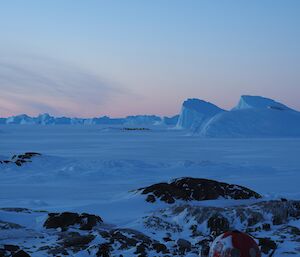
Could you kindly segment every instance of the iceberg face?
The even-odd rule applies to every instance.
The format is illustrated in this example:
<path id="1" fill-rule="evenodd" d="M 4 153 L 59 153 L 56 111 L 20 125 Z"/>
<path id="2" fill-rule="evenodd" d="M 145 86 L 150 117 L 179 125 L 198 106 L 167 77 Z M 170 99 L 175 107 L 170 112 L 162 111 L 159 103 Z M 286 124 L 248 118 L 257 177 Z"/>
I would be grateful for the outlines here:
<path id="1" fill-rule="evenodd" d="M 283 104 L 275 101 L 275 100 L 259 96 L 254 96 L 244 95 L 242 96 L 241 96 L 240 100 L 237 106 L 232 109 L 235 110 L 246 109 L 253 108 L 268 109 L 287 110 L 291 110 L 290 108 Z"/>
<path id="2" fill-rule="evenodd" d="M 177 125 L 178 128 L 189 129 L 197 129 L 203 125 L 205 121 L 206 121 L 217 114 L 224 111 L 224 110 L 211 103 L 198 99 L 188 99 L 183 103 L 180 115 L 178 120 Z"/>

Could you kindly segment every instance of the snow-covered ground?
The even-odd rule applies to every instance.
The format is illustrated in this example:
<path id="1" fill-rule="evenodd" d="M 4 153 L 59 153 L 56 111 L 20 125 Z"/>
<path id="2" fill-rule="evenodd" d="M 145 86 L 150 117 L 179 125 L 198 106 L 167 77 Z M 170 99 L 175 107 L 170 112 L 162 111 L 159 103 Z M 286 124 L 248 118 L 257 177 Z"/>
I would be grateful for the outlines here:
<path id="1" fill-rule="evenodd" d="M 165 207 L 164 203 L 151 204 L 146 202 L 142 196 L 135 194 L 133 190 L 159 182 L 167 181 L 174 178 L 189 176 L 194 177 L 211 179 L 245 186 L 263 195 L 264 200 L 284 198 L 300 200 L 299 184 L 300 180 L 300 138 L 252 139 L 213 139 L 188 136 L 185 131 L 155 127 L 150 130 L 134 131 L 121 130 L 119 126 L 90 125 L 92 126 L 74 125 L 60 126 L 2 125 L 0 129 L 0 160 L 8 159 L 13 155 L 31 151 L 42 153 L 41 157 L 34 157 L 32 163 L 27 163 L 20 167 L 13 164 L 0 165 L 0 207 L 23 207 L 35 210 L 84 212 L 96 214 L 102 217 L 105 222 L 121 227 L 140 229 L 139 220 L 144 216 Z M 215 206 L 236 205 L 239 201 L 223 200 L 205 201 L 194 205 L 211 205 Z M 14 215 L 0 211 L 0 220 L 18 223 Z M 25 219 L 18 222 L 35 226 Z"/>

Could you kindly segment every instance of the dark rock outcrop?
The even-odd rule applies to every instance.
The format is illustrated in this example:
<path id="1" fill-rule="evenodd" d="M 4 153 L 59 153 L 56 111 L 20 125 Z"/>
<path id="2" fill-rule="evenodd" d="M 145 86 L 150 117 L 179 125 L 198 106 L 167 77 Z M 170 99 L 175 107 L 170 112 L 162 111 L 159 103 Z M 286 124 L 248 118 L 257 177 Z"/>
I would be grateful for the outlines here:
<path id="1" fill-rule="evenodd" d="M 129 249 L 135 249 L 134 253 L 138 256 L 147 256 L 148 252 L 150 251 L 162 254 L 166 254 L 169 253 L 167 246 L 161 243 L 138 231 L 131 229 L 113 229 L 108 231 L 100 231 L 100 235 L 109 243 L 101 244 L 97 253 L 97 256 L 109 256 L 111 249 L 116 249 L 116 245 L 118 250 L 125 251 Z"/>
<path id="2" fill-rule="evenodd" d="M 159 183 L 143 188 L 137 190 L 142 194 L 147 195 L 146 201 L 151 202 L 155 202 L 157 198 L 167 203 L 171 204 L 178 200 L 190 201 L 194 200 L 198 201 L 207 200 L 212 200 L 220 198 L 236 199 L 236 200 L 240 199 L 261 198 L 261 195 L 245 187 L 237 185 L 225 183 L 207 179 L 186 177 L 173 180 L 169 183 Z"/>
<path id="3" fill-rule="evenodd" d="M 47 229 L 54 228 L 60 228 L 67 231 L 68 227 L 78 225 L 80 230 L 90 230 L 92 229 L 99 224 L 103 222 L 103 220 L 98 216 L 85 213 L 80 214 L 76 213 L 68 212 L 65 212 L 61 213 L 49 213 L 48 216 L 47 220 L 45 221 L 44 225 Z"/>

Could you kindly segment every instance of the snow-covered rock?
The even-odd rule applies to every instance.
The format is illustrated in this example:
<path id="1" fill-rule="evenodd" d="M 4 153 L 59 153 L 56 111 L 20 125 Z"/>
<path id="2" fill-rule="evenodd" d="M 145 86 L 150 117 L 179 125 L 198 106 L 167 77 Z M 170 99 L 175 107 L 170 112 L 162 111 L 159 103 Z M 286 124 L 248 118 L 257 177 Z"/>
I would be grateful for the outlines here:
<path id="1" fill-rule="evenodd" d="M 169 204 L 173 203 L 177 200 L 190 201 L 197 201 L 212 200 L 221 198 L 232 199 L 240 199 L 261 198 L 261 195 L 247 188 L 242 186 L 224 183 L 213 180 L 197 178 L 188 177 L 180 178 L 174 180 L 169 183 L 159 183 L 137 190 L 142 193 L 140 194 L 147 195 L 146 202 L 154 202 L 158 199 Z"/>
<path id="2" fill-rule="evenodd" d="M 178 128 L 189 129 L 197 129 L 203 125 L 207 120 L 219 113 L 225 111 L 213 104 L 199 99 L 188 99 L 183 103 L 180 115 L 178 120 L 177 125 Z"/>

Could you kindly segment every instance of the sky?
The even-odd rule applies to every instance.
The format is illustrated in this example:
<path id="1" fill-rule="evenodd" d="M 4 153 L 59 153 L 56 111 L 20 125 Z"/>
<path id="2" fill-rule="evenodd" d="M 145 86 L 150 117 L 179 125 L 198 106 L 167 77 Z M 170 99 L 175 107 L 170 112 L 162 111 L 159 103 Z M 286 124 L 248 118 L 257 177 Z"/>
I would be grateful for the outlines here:
<path id="1" fill-rule="evenodd" d="M 225 1 L 207 0 L 126 0 L 96 1 L 74 0 L 10 0 L 0 2 L 0 116 L 5 117 L 25 113 L 31 115 L 46 113 L 59 116 L 94 117 L 106 115 L 113 117 L 141 114 L 173 115 L 179 113 L 183 101 L 187 98 L 199 98 L 213 103 L 225 109 L 231 109 L 243 94 L 260 95 L 280 101 L 293 108 L 300 110 L 300 1 L 296 0 L 229 0 Z"/>

